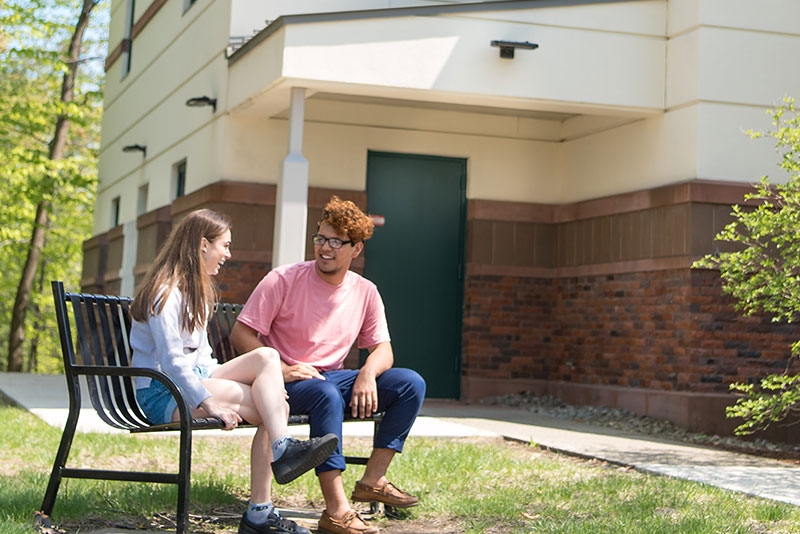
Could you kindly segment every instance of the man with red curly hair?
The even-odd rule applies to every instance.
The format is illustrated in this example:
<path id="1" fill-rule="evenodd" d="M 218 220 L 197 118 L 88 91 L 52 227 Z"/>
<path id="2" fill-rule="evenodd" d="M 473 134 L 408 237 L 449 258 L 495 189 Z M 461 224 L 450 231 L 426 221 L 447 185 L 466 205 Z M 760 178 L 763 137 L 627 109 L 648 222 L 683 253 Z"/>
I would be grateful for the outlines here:
<path id="1" fill-rule="evenodd" d="M 310 414 L 310 433 L 312 437 L 333 433 L 339 437 L 339 448 L 316 469 L 326 506 L 319 521 L 319 531 L 334 534 L 374 534 L 379 530 L 368 525 L 351 506 L 344 489 L 341 472 L 346 468 L 341 448 L 343 415 L 348 408 L 355 417 L 366 418 L 377 412 L 385 412 L 363 475 L 351 495 L 352 500 L 363 502 L 377 501 L 399 508 L 417 506 L 418 499 L 394 486 L 385 476 L 394 454 L 401 452 L 406 438 L 418 414 L 425 395 L 425 381 L 413 370 L 393 367 L 394 360 L 383 303 L 376 286 L 350 269 L 352 261 L 360 255 L 374 228 L 372 220 L 352 202 L 334 196 L 326 206 L 313 237 L 315 260 L 275 268 L 262 279 L 246 303 L 231 334 L 234 345 L 241 352 L 264 346 L 272 347 L 280 353 L 291 413 Z M 356 340 L 359 348 L 368 348 L 369 355 L 360 370 L 342 369 L 345 358 Z"/>

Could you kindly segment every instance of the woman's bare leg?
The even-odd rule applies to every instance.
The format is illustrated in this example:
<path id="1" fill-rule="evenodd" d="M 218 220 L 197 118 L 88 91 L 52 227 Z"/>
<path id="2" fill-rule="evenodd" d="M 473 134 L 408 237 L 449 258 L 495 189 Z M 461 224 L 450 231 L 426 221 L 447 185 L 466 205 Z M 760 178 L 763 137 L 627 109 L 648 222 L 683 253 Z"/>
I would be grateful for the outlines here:
<path id="1" fill-rule="evenodd" d="M 243 355 L 218 367 L 210 378 L 203 381 L 205 387 L 210 391 L 216 402 L 235 411 L 248 422 L 258 427 L 252 442 L 250 461 L 251 502 L 262 503 L 270 501 L 272 474 L 271 470 L 272 452 L 271 444 L 275 440 L 287 434 L 287 423 L 289 408 L 286 399 L 279 358 L 276 351 L 265 347 Z"/>
<path id="2" fill-rule="evenodd" d="M 255 425 L 264 425 L 272 441 L 286 435 L 289 407 L 286 398 L 279 355 L 274 349 L 262 347 L 227 362 L 215 370 L 211 378 L 204 381 L 204 385 L 209 389 L 217 402 L 225 405 L 238 412 L 242 418 Z M 230 381 L 238 383 L 240 387 L 231 387 Z"/>
<path id="3" fill-rule="evenodd" d="M 271 489 L 272 473 L 270 467 L 270 463 L 272 460 L 271 441 L 263 426 L 259 426 L 251 444 L 250 471 L 251 502 L 256 503 L 266 503 L 271 501 Z"/>

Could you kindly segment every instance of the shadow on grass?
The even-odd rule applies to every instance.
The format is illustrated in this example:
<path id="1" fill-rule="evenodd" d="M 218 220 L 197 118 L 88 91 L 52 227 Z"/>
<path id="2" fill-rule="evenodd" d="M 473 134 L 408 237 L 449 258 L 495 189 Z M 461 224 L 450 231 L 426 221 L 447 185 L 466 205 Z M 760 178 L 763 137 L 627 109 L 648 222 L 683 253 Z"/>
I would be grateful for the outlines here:
<path id="1" fill-rule="evenodd" d="M 177 504 L 177 487 L 170 485 L 112 481 L 66 479 L 62 481 L 50 520 L 53 533 L 89 532 L 106 528 L 116 528 L 136 530 L 174 530 Z M 229 484 L 210 481 L 199 481 L 192 484 L 192 497 L 190 507 L 190 531 L 200 533 L 226 532 L 228 528 L 235 533 L 245 502 L 233 495 Z M 25 472 L 19 474 L 12 479 L 0 478 L 0 500 L 2 504 L 4 523 L 17 524 L 17 530 L 8 530 L 0 525 L 0 534 L 15 532 L 31 532 L 30 528 L 18 530 L 22 525 L 33 525 L 35 515 L 40 509 L 49 476 Z"/>

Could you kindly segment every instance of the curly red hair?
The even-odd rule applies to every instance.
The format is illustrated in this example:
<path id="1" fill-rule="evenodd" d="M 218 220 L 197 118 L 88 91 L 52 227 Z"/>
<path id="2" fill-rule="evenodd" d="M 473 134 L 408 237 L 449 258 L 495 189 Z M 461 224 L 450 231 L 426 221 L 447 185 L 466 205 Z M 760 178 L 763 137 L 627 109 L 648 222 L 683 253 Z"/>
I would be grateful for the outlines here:
<path id="1" fill-rule="evenodd" d="M 355 242 L 361 242 L 367 240 L 372 236 L 374 229 L 374 224 L 371 218 L 362 211 L 354 202 L 347 200 L 343 200 L 334 195 L 325 207 L 321 218 L 317 223 L 318 228 L 324 223 L 329 223 L 337 233 L 346 233 L 349 239 Z"/>

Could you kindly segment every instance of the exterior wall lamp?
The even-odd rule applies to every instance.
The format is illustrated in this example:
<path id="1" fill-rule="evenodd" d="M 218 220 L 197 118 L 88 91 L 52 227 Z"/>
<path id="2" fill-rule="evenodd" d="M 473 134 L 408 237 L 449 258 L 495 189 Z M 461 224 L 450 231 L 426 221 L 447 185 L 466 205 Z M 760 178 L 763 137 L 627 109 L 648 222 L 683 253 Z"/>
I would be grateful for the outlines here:
<path id="1" fill-rule="evenodd" d="M 506 59 L 513 59 L 515 55 L 515 48 L 532 50 L 538 48 L 538 44 L 525 41 L 526 42 L 519 42 L 499 40 L 492 40 L 490 44 L 493 47 L 500 47 L 500 57 Z"/>
<path id="2" fill-rule="evenodd" d="M 206 96 L 202 96 L 200 97 L 195 97 L 191 98 L 186 101 L 186 106 L 193 107 L 212 106 L 212 112 L 216 112 L 217 99 Z"/>
<path id="3" fill-rule="evenodd" d="M 142 152 L 143 157 L 146 157 L 146 146 L 139 144 L 133 144 L 131 145 L 127 145 L 122 148 L 122 152 Z"/>

